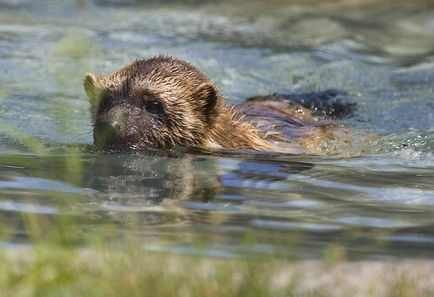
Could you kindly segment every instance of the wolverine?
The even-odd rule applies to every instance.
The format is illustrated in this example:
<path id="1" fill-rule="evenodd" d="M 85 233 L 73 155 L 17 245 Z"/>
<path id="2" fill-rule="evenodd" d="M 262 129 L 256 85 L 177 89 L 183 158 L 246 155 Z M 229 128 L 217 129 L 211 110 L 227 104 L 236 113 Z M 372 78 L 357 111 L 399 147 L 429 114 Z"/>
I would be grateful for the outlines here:
<path id="1" fill-rule="evenodd" d="M 232 106 L 226 105 L 216 85 L 212 83 L 206 75 L 188 62 L 168 56 L 158 56 L 148 59 L 138 60 L 107 76 L 96 74 L 86 74 L 84 81 L 84 88 L 89 100 L 92 120 L 95 146 L 103 148 L 154 149 L 172 149 L 178 147 L 196 148 L 208 150 L 223 149 L 245 149 L 259 151 L 301 152 L 319 153 L 336 139 L 345 139 L 346 131 L 333 120 L 338 117 L 350 115 L 356 105 L 343 101 L 340 92 L 331 90 L 323 92 L 298 95 L 274 95 L 250 98 L 244 103 Z"/>

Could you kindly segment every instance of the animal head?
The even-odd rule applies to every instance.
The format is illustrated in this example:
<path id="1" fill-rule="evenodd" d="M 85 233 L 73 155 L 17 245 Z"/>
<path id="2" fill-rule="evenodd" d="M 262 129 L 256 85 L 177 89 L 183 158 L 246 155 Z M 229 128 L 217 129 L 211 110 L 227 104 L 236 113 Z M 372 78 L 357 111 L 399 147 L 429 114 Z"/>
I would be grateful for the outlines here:
<path id="1" fill-rule="evenodd" d="M 212 129 L 214 121 L 223 105 L 223 100 L 218 93 L 217 89 L 204 74 L 195 67 L 184 61 L 169 57 L 161 56 L 143 60 L 138 60 L 105 77 L 98 74 L 87 74 L 84 81 L 84 88 L 89 100 L 92 119 L 94 126 L 94 143 L 100 147 L 119 147 L 126 146 L 132 148 L 171 148 L 175 146 L 199 146 L 206 141 L 207 130 Z"/>

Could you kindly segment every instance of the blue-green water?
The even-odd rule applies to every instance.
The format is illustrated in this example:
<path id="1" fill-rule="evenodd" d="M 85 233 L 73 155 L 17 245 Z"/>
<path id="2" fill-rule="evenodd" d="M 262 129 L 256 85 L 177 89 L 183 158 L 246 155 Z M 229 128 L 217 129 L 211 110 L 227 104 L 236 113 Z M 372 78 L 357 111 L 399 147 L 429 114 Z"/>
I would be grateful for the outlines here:
<path id="1" fill-rule="evenodd" d="M 260 254 L 272 252 L 298 259 L 322 257 L 330 247 L 339 246 L 352 258 L 381 258 L 434 257 L 434 5 L 427 1 L 382 3 L 378 1 L 332 2 L 314 5 L 308 2 L 248 2 L 104 1 L 11 1 L 0 1 L 0 228 L 3 246 L 29 244 L 25 219 L 31 214 L 45 222 L 67 221 L 78 239 L 94 233 L 106 237 L 107 245 L 120 246 L 125 238 L 132 238 L 146 249 L 190 253 L 199 249 L 211 255 L 236 256 L 244 252 L 243 243 L 250 242 L 249 248 Z M 272 93 L 308 92 L 333 88 L 348 92 L 350 99 L 358 104 L 357 115 L 343 121 L 351 129 L 379 135 L 378 141 L 353 148 L 362 156 L 336 157 L 293 155 L 246 155 L 238 154 L 214 156 L 183 154 L 172 156 L 144 153 L 104 153 L 91 150 L 92 130 L 82 82 L 85 72 L 108 73 L 137 58 L 149 57 L 157 54 L 167 54 L 186 59 L 201 68 L 219 87 L 230 103 L 237 103 L 250 96 Z M 56 224 L 48 224 L 41 234 L 50 237 Z"/>

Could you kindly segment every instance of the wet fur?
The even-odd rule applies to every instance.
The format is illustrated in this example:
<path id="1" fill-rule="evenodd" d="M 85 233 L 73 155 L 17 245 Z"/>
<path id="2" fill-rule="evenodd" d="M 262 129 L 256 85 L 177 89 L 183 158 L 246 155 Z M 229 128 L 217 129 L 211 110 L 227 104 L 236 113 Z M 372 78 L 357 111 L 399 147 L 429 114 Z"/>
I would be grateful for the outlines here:
<path id="1" fill-rule="evenodd" d="M 171 57 L 160 56 L 144 60 L 137 60 L 106 77 L 96 74 L 88 74 L 83 84 L 90 101 L 92 119 L 96 128 L 98 123 L 105 122 L 116 127 L 116 136 L 104 145 L 109 146 L 123 145 L 131 148 L 142 149 L 151 148 L 196 147 L 210 149 L 241 149 L 287 151 L 279 142 L 291 143 L 296 139 L 313 133 L 324 134 L 324 125 L 330 125 L 330 122 L 322 122 L 323 118 L 316 115 L 308 108 L 297 102 L 281 100 L 276 100 L 277 95 L 253 98 L 247 103 L 231 107 L 224 105 L 224 100 L 217 88 L 203 73 L 189 63 Z M 158 100 L 164 106 L 164 114 L 154 115 L 145 110 L 151 100 Z M 94 134 L 97 139 L 99 131 L 95 130 Z"/>

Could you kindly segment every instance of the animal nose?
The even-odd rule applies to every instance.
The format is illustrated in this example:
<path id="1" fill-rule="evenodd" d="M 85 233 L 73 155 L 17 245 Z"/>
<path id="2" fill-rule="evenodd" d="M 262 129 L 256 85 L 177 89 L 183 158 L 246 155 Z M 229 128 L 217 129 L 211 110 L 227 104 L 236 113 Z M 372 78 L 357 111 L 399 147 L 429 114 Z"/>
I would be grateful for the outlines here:
<path id="1" fill-rule="evenodd" d="M 116 123 L 112 123 L 108 121 L 98 121 L 95 123 L 94 130 L 94 144 L 98 147 L 103 147 L 114 143 L 115 140 L 118 133 L 119 128 L 117 124 Z"/>

